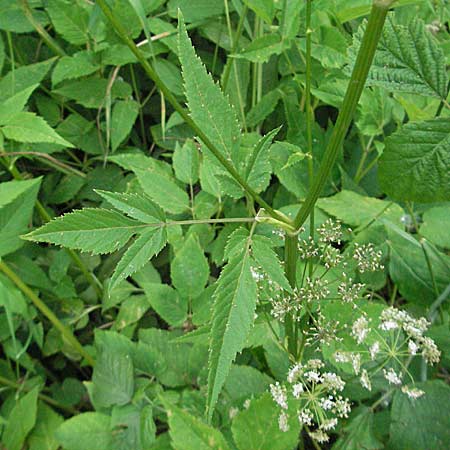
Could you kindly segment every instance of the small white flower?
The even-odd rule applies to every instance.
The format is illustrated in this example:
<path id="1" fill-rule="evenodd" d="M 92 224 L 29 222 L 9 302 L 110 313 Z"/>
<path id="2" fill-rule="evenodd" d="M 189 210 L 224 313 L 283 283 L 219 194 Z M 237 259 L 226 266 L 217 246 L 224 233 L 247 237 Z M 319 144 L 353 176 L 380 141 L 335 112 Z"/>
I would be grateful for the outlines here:
<path id="1" fill-rule="evenodd" d="M 425 360 L 428 364 L 432 365 L 439 362 L 441 353 L 432 339 L 428 337 L 423 337 L 420 342 L 422 349 L 422 355 Z"/>
<path id="2" fill-rule="evenodd" d="M 372 390 L 372 387 L 370 379 L 368 373 L 366 369 L 363 369 L 361 372 L 360 381 L 362 386 L 366 389 L 370 391 Z"/>
<path id="3" fill-rule="evenodd" d="M 401 389 L 403 393 L 407 394 L 411 399 L 415 399 L 419 398 L 425 394 L 425 392 L 424 391 L 417 388 L 411 388 L 407 386 L 403 386 Z"/>
<path id="4" fill-rule="evenodd" d="M 360 344 L 364 341 L 368 334 L 370 330 L 368 326 L 369 324 L 368 320 L 363 316 L 360 316 L 353 324 L 351 334 L 356 340 L 358 344 Z"/>
<path id="5" fill-rule="evenodd" d="M 251 403 L 251 399 L 246 399 L 243 404 L 243 406 L 245 409 L 249 409 Z"/>
<path id="6" fill-rule="evenodd" d="M 418 352 L 420 348 L 419 347 L 413 340 L 409 340 L 408 343 L 408 350 L 411 355 L 416 355 Z"/>
<path id="7" fill-rule="evenodd" d="M 291 368 L 288 373 L 287 380 L 290 383 L 292 383 L 297 380 L 298 376 L 302 374 L 303 372 L 303 368 L 302 364 L 298 363 L 291 367 Z"/>
<path id="8" fill-rule="evenodd" d="M 353 353 L 355 354 L 351 354 L 351 360 L 353 369 L 356 375 L 359 374 L 361 366 L 361 355 L 358 353 Z"/>
<path id="9" fill-rule="evenodd" d="M 313 417 L 314 417 L 312 413 L 308 408 L 304 408 L 303 410 L 299 411 L 298 416 L 299 421 L 300 425 L 304 425 L 311 426 L 313 422 Z"/>
<path id="10" fill-rule="evenodd" d="M 380 350 L 380 345 L 378 341 L 377 340 L 374 344 L 373 343 L 369 349 L 369 352 L 372 360 L 374 360 L 379 352 Z"/>
<path id="11" fill-rule="evenodd" d="M 239 413 L 239 409 L 235 407 L 231 407 L 229 410 L 229 418 L 232 419 Z"/>
<path id="12" fill-rule="evenodd" d="M 293 388 L 292 393 L 294 397 L 298 399 L 300 396 L 304 391 L 303 385 L 301 383 L 297 383 L 293 385 Z"/>
<path id="13" fill-rule="evenodd" d="M 271 384 L 270 387 L 271 394 L 274 401 L 283 409 L 288 409 L 287 398 L 286 388 L 283 386 L 281 386 L 277 381 L 275 385 Z"/>
<path id="14" fill-rule="evenodd" d="M 320 428 L 327 431 L 331 430 L 335 428 L 338 422 L 337 418 L 331 418 L 333 419 L 326 420 L 321 424 Z"/>
<path id="15" fill-rule="evenodd" d="M 329 436 L 323 431 L 319 429 L 319 430 L 314 431 L 309 433 L 309 436 L 313 439 L 319 443 L 325 443 L 329 441 Z"/>
<path id="16" fill-rule="evenodd" d="M 333 391 L 341 391 L 343 390 L 345 386 L 345 382 L 339 376 L 334 373 L 330 372 L 328 372 L 323 374 L 323 385 L 332 390 Z"/>
<path id="17" fill-rule="evenodd" d="M 290 430 L 289 423 L 288 424 L 289 417 L 286 412 L 282 411 L 279 416 L 278 422 L 279 428 L 282 432 L 286 432 Z"/>
<path id="18" fill-rule="evenodd" d="M 400 376 L 395 372 L 393 368 L 389 368 L 389 370 L 383 369 L 383 372 L 385 379 L 390 383 L 388 384 L 401 385 L 402 381 Z"/>

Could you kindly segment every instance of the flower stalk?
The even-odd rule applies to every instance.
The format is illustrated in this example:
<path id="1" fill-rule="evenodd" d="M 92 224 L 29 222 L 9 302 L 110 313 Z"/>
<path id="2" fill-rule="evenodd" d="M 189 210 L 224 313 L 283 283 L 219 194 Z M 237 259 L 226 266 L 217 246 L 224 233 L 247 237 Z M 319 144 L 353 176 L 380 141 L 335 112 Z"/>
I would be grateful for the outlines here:
<path id="1" fill-rule="evenodd" d="M 386 18 L 389 7 L 395 2 L 387 1 L 375 0 L 372 7 L 363 39 L 358 54 L 348 87 L 344 99 L 342 107 L 318 172 L 315 177 L 314 183 L 311 188 L 303 204 L 294 221 L 294 226 L 297 230 L 301 227 L 313 210 L 315 204 L 325 184 L 329 177 L 343 143 L 344 139 L 352 120 L 364 87 L 376 50 Z"/>

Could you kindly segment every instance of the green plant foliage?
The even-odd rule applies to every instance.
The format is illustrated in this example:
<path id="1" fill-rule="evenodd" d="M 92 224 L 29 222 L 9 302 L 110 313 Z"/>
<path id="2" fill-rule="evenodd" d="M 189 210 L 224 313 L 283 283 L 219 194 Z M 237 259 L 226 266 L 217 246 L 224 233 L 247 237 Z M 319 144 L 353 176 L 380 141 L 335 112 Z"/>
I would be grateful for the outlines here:
<path id="1" fill-rule="evenodd" d="M 443 99 L 447 97 L 448 76 L 446 72 L 442 50 L 429 31 L 427 31 L 422 20 L 418 19 L 413 20 L 406 26 L 397 23 L 394 17 L 390 16 L 387 21 L 380 41 L 375 59 L 369 75 L 369 83 L 391 90 L 431 96 Z M 355 46 L 351 49 L 351 56 L 355 57 L 362 35 L 362 30 L 356 34 Z"/>
<path id="2" fill-rule="evenodd" d="M 450 238 L 450 139 L 450 14 L 445 1 L 395 0 L 0 0 L 0 448 L 6 450 L 151 450 L 445 449 L 450 445 L 448 416 L 450 355 Z"/>
<path id="3" fill-rule="evenodd" d="M 450 123 L 447 119 L 439 118 L 430 121 L 411 123 L 392 135 L 386 142 L 386 147 L 380 160 L 380 184 L 389 195 L 398 200 L 403 200 L 423 202 L 443 201 L 448 200 L 450 193 L 450 177 L 447 169 L 450 163 Z"/>

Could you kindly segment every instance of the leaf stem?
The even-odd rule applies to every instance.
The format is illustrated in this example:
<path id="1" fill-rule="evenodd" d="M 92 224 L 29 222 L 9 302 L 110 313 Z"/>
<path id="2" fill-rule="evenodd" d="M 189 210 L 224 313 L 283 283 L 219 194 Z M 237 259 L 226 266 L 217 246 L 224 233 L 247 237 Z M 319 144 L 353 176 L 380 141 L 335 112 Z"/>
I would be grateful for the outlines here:
<path id="1" fill-rule="evenodd" d="M 273 217 L 285 223 L 286 219 L 274 209 L 258 194 L 254 191 L 240 175 L 231 162 L 226 159 L 219 150 L 204 133 L 201 128 L 190 116 L 178 101 L 141 52 L 134 42 L 128 35 L 122 24 L 118 21 L 107 4 L 106 0 L 97 0 L 96 4 L 100 7 L 107 19 L 111 24 L 120 38 L 130 49 L 136 57 L 149 78 L 153 81 L 158 88 L 163 94 L 165 98 L 180 115 L 188 126 L 193 130 L 200 140 L 204 143 L 222 165 L 244 190 L 262 207 Z"/>
<path id="2" fill-rule="evenodd" d="M 76 409 L 69 406 L 64 405 L 58 402 L 52 398 L 44 394 L 40 393 L 38 395 L 40 399 L 53 406 L 63 411 L 68 412 L 72 414 L 77 414 L 78 412 Z M 30 389 L 24 385 L 8 379 L 0 375 L 0 384 L 16 390 L 22 389 L 26 391 L 30 391 Z"/>
<path id="3" fill-rule="evenodd" d="M 29 299 L 35 306 L 53 325 L 58 331 L 60 331 L 63 337 L 87 362 L 90 366 L 94 366 L 94 359 L 84 348 L 74 335 L 70 329 L 63 324 L 53 312 L 16 274 L 3 260 L 0 260 L 0 271 L 4 273 Z"/>
<path id="4" fill-rule="evenodd" d="M 66 56 L 65 52 L 59 45 L 47 32 L 44 28 L 35 18 L 29 5 L 27 0 L 19 0 L 19 2 L 25 15 L 30 23 L 35 29 L 37 33 L 41 36 L 42 39 L 53 52 L 59 56 Z"/>
<path id="5" fill-rule="evenodd" d="M 358 54 L 348 86 L 340 113 L 313 185 L 294 221 L 295 228 L 299 229 L 308 217 L 312 210 L 325 184 L 328 179 L 344 140 L 346 134 L 355 112 L 367 78 L 370 67 L 371 66 L 387 15 L 388 9 L 392 2 L 375 0 L 373 4 L 366 29 Z"/>

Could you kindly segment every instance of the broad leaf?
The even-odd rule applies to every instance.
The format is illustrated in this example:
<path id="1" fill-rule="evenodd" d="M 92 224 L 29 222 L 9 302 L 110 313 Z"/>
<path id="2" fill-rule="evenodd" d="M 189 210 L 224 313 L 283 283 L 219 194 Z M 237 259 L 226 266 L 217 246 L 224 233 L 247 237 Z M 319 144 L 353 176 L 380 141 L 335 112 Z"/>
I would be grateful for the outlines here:
<path id="1" fill-rule="evenodd" d="M 144 192 L 155 202 L 162 208 L 169 213 L 178 214 L 188 211 L 190 207 L 189 197 L 185 191 L 178 186 L 173 178 L 164 174 L 150 167 L 148 170 L 143 170 L 135 169 L 134 171 Z"/>
<path id="2" fill-rule="evenodd" d="M 379 86 L 389 90 L 433 96 L 444 100 L 447 96 L 448 77 L 446 71 L 444 54 L 436 40 L 426 28 L 422 20 L 416 18 L 406 26 L 396 23 L 394 15 L 389 15 L 385 25 L 371 69 L 369 73 L 368 84 Z M 361 27 L 354 37 L 355 43 L 350 49 L 350 55 L 354 63 L 358 51 L 365 27 Z"/>
<path id="3" fill-rule="evenodd" d="M 232 57 L 245 59 L 252 62 L 261 63 L 269 62 L 268 61 L 272 55 L 279 55 L 291 45 L 285 41 L 277 34 L 271 33 L 273 34 L 267 34 L 261 37 L 255 39 L 239 53 L 231 55 Z"/>
<path id="4" fill-rule="evenodd" d="M 211 332 L 209 365 L 207 410 L 208 416 L 211 419 L 221 390 L 224 384 L 232 363 L 238 353 L 242 350 L 254 320 L 257 296 L 257 287 L 251 271 L 251 265 L 248 244 L 243 252 L 230 261 L 224 268 L 218 280 L 214 296 L 214 302 Z"/>
<path id="5" fill-rule="evenodd" d="M 395 450 L 419 449 L 438 450 L 446 448 L 450 439 L 450 419 L 448 413 L 448 406 L 450 399 L 450 390 L 449 386 L 438 380 L 419 383 L 415 386 L 426 393 L 418 399 L 411 399 L 397 389 L 392 406 L 391 418 L 389 448 Z"/>
<path id="6" fill-rule="evenodd" d="M 176 254 L 171 264 L 171 277 L 173 285 L 182 296 L 191 300 L 199 296 L 203 291 L 209 277 L 209 267 L 208 262 L 201 247 L 195 235 L 190 235 L 181 248 Z"/>
<path id="7" fill-rule="evenodd" d="M 112 439 L 111 420 L 110 416 L 96 412 L 87 412 L 75 416 L 66 421 L 60 426 L 56 432 L 56 437 L 65 450 L 110 450 L 112 447 Z"/>
<path id="8" fill-rule="evenodd" d="M 173 155 L 173 165 L 177 179 L 188 184 L 193 185 L 198 181 L 200 161 L 199 152 L 195 143 L 191 140 L 187 140 L 182 147 L 178 144 L 176 146 Z"/>
<path id="9" fill-rule="evenodd" d="M 33 143 L 47 143 L 58 144 L 67 147 L 74 147 L 71 143 L 67 141 L 60 136 L 46 123 L 44 119 L 29 112 L 20 112 L 11 116 L 6 120 L 4 120 L 0 129 L 6 138 L 20 142 Z"/>
<path id="10" fill-rule="evenodd" d="M 144 231 L 145 225 L 141 223 L 123 216 L 117 212 L 103 209 L 94 209 L 86 208 L 62 216 L 55 219 L 36 230 L 23 237 L 33 241 L 50 243 L 95 254 L 110 253 L 120 249 L 135 233 Z"/>
<path id="11" fill-rule="evenodd" d="M 178 45 L 186 96 L 192 119 L 201 126 L 203 132 L 225 157 L 232 159 L 239 146 L 240 130 L 235 112 L 226 99 L 219 86 L 213 80 L 196 54 L 188 35 L 182 19 L 180 19 L 179 24 Z"/>
<path id="12" fill-rule="evenodd" d="M 204 423 L 199 419 L 173 405 L 168 404 L 164 405 L 167 413 L 170 428 L 169 432 L 175 450 L 229 450 L 230 448 L 227 443 L 221 432 Z"/>
<path id="13" fill-rule="evenodd" d="M 278 424 L 279 409 L 268 392 L 259 398 L 251 401 L 249 408 L 240 412 L 234 419 L 232 425 L 233 436 L 239 450 L 281 450 L 292 449 L 296 446 L 300 429 L 298 419 L 295 415 L 289 419 L 289 430 L 286 432 L 281 431 Z"/>
<path id="14" fill-rule="evenodd" d="M 379 161 L 379 178 L 382 189 L 394 199 L 405 201 L 430 202 L 444 201 L 450 199 L 450 120 L 443 118 L 438 118 L 430 121 L 409 123 L 392 135 L 386 141 L 386 147 Z"/>
<path id="15" fill-rule="evenodd" d="M 95 56 L 92 52 L 84 50 L 73 54 L 72 56 L 65 56 L 61 58 L 55 66 L 51 76 L 53 87 L 62 81 L 82 77 L 93 73 L 99 69 L 100 65 L 96 60 Z"/>
<path id="16" fill-rule="evenodd" d="M 34 426 L 36 421 L 37 406 L 37 402 L 39 390 L 37 386 L 35 388 L 26 394 L 16 402 L 9 415 L 7 424 L 2 435 L 2 441 L 6 449 L 11 450 L 21 450 L 28 434 Z"/>
<path id="17" fill-rule="evenodd" d="M 57 32 L 66 40 L 72 44 L 79 45 L 86 44 L 89 39 L 88 30 L 88 26 L 89 16 L 88 11 L 79 4 L 79 2 L 68 0 L 49 0 L 46 3 L 46 8 L 48 13 Z"/>
<path id="18" fill-rule="evenodd" d="M 450 249 L 450 235 L 448 231 L 450 230 L 450 205 L 445 206 L 435 207 L 426 211 L 423 216 L 423 223 L 420 228 L 421 235 L 433 243 L 444 248 Z"/>
<path id="19" fill-rule="evenodd" d="M 139 112 L 139 104 L 133 100 L 127 100 L 125 101 L 119 101 L 115 103 L 112 110 L 111 127 L 111 150 L 114 152 L 130 133 Z"/>
<path id="20" fill-rule="evenodd" d="M 1 103 L 0 108 L 0 126 L 6 124 L 10 118 L 10 117 L 22 111 L 26 104 L 29 98 L 33 92 L 38 86 L 38 84 L 35 84 L 28 87 L 12 96 Z"/>
<path id="21" fill-rule="evenodd" d="M 92 389 L 91 393 L 93 398 L 94 404 L 103 408 L 107 408 L 113 405 L 124 405 L 130 402 L 134 391 L 134 372 L 133 363 L 130 355 L 123 351 L 118 347 L 97 346 L 97 354 L 96 363 L 92 379 Z"/>
<path id="22" fill-rule="evenodd" d="M 58 450 L 59 445 L 54 436 L 56 429 L 60 426 L 63 421 L 63 418 L 43 402 L 38 404 L 38 408 L 36 424 L 31 433 L 28 440 L 29 444 L 29 450 Z"/>

